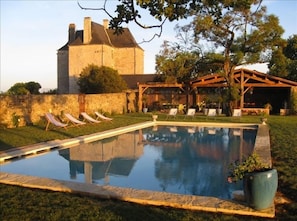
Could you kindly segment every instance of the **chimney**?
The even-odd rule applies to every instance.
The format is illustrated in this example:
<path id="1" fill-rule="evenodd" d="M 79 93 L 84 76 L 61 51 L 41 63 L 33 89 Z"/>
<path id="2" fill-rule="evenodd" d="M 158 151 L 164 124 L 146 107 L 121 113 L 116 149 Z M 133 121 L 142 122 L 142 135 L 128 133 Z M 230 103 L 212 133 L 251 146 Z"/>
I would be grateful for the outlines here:
<path id="1" fill-rule="evenodd" d="M 91 32 L 91 18 L 89 17 L 85 17 L 84 20 L 84 26 L 83 39 L 83 43 L 86 44 L 90 43 L 92 37 Z"/>
<path id="2" fill-rule="evenodd" d="M 71 23 L 70 25 L 69 23 L 68 38 L 68 43 L 70 43 L 74 41 L 75 40 L 75 36 L 76 30 L 75 24 Z"/>
<path id="3" fill-rule="evenodd" d="M 103 25 L 105 29 L 108 29 L 109 24 L 109 20 L 107 19 L 103 19 Z"/>

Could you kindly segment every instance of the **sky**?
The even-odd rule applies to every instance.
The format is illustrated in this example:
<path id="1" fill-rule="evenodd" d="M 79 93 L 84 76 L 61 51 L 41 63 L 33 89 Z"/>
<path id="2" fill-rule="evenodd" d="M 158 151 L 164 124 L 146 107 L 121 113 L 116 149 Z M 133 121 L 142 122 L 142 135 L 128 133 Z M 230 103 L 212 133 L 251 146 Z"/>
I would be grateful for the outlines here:
<path id="1" fill-rule="evenodd" d="M 101 24 L 104 19 L 108 18 L 104 12 L 92 10 L 83 10 L 79 8 L 76 0 L 53 0 L 49 1 L 37 0 L 0 0 L 0 29 L 1 51 L 0 92 L 5 92 L 16 83 L 33 81 L 41 84 L 41 91 L 46 91 L 57 88 L 57 50 L 67 43 L 68 35 L 68 28 L 70 23 L 76 24 L 76 30 L 82 30 L 84 17 L 91 17 L 92 21 Z M 285 32 L 283 38 L 287 39 L 290 35 L 297 34 L 297 0 L 264 0 L 264 5 L 266 5 L 269 14 L 274 14 L 279 17 L 280 25 L 284 28 Z M 148 43 L 139 44 L 144 50 L 145 55 L 144 62 L 144 73 L 148 74 L 155 73 L 155 57 L 159 52 L 162 44 L 164 40 L 173 41 L 176 34 L 174 30 L 175 23 L 166 22 L 161 36 Z M 134 36 L 137 42 L 141 42 L 150 38 L 155 32 L 155 30 L 144 30 L 138 27 L 134 24 L 129 24 L 125 27 L 128 27 Z M 92 8 L 103 7 L 103 0 L 80 0 L 81 5 Z M 107 8 L 113 9 L 116 0 L 109 1 Z M 144 21 L 150 24 L 150 18 L 144 15 L 143 17 Z M 185 24 L 190 21 L 181 21 Z"/>

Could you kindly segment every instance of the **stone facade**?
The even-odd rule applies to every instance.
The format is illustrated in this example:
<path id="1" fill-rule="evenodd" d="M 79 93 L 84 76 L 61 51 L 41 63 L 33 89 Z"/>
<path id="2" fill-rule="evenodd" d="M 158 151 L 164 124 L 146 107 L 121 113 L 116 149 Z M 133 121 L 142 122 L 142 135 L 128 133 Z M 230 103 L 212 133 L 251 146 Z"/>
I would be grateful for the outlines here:
<path id="1" fill-rule="evenodd" d="M 129 29 L 124 28 L 124 32 L 120 35 L 115 35 L 113 30 L 108 29 L 108 21 L 104 19 L 104 24 L 101 25 L 91 21 L 91 18 L 87 17 L 84 20 L 84 30 L 75 30 L 75 24 L 69 24 L 69 33 L 68 42 L 61 48 L 57 51 L 58 75 L 58 94 L 74 93 L 78 93 L 77 80 L 82 70 L 89 65 L 92 64 L 99 66 L 107 66 L 117 70 L 120 75 L 138 75 L 144 73 L 144 53 L 143 49 L 139 47 Z"/>
<path id="2" fill-rule="evenodd" d="M 33 95 L 11 96 L 0 96 L 0 126 L 9 127 L 14 127 L 13 118 L 14 115 L 20 117 L 19 126 L 23 126 L 28 124 L 40 122 L 38 121 L 43 120 L 45 113 L 51 111 L 54 115 L 59 116 L 66 112 L 71 113 L 73 116 L 78 117 L 80 113 L 84 111 L 94 116 L 94 111 L 100 111 L 112 114 L 121 114 L 127 112 L 136 112 L 136 107 L 134 104 L 138 103 L 134 99 L 138 98 L 134 93 L 111 93 L 109 94 L 102 94 L 82 95 L 78 94 L 56 95 Z"/>

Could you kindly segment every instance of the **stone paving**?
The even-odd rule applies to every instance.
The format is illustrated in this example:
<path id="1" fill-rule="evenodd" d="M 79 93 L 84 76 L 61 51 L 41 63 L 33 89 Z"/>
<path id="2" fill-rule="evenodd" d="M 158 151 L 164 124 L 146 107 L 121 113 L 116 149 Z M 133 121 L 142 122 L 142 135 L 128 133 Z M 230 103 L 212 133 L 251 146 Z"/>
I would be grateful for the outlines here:
<path id="1" fill-rule="evenodd" d="M 255 216 L 271 218 L 275 216 L 275 206 L 273 205 L 267 209 L 259 211 L 253 209 L 246 205 L 240 192 L 235 193 L 237 194 L 236 200 L 223 200 L 218 198 L 210 197 L 175 194 L 142 190 L 138 190 L 130 188 L 115 187 L 106 185 L 102 186 L 94 184 L 80 183 L 30 176 L 0 172 L 0 183 L 7 184 L 16 185 L 31 188 L 45 189 L 55 191 L 75 193 L 90 195 L 101 198 L 116 199 L 124 201 L 142 204 L 146 205 L 165 206 L 177 208 L 203 211 Z M 269 128 L 265 125 L 258 125 L 258 132 L 255 144 L 255 151 L 271 165 Z M 18 151 L 25 153 L 27 148 L 34 152 L 34 148 L 28 146 L 28 147 L 19 149 L 14 152 L 4 153 L 0 153 L 0 161 L 4 162 L 3 157 L 17 157 Z M 43 144 L 33 145 L 36 149 L 48 146 L 55 148 L 62 145 L 61 142 L 65 144 L 63 141 L 52 141 Z M 70 146 L 71 145 L 87 137 L 68 140 Z M 127 128 L 122 128 L 122 130 L 127 130 Z"/>
<path id="2" fill-rule="evenodd" d="M 183 209 L 197 210 L 211 212 L 218 212 L 230 214 L 248 215 L 264 217 L 274 217 L 275 212 L 274 210 L 274 206 L 268 209 L 259 211 L 253 209 L 247 206 L 244 202 L 223 200 L 213 197 L 207 197 L 175 194 L 142 190 L 138 190 L 130 188 L 124 188 L 109 186 L 101 186 L 93 184 L 79 183 L 31 176 L 12 174 L 0 172 L 0 182 L 5 184 L 16 185 L 31 188 L 45 189 L 55 191 L 74 193 L 84 194 L 106 199 L 114 199 L 147 205 L 162 206 L 166 206 Z"/>

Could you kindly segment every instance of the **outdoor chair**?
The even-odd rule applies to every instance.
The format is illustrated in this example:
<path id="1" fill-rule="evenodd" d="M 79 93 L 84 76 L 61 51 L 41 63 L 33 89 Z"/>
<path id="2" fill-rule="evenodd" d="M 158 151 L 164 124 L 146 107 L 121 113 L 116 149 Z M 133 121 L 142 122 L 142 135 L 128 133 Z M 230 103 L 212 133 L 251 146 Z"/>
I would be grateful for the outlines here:
<path id="1" fill-rule="evenodd" d="M 114 119 L 105 116 L 102 114 L 96 111 L 95 112 L 96 117 L 97 116 L 96 120 L 101 119 L 107 121 L 111 121 Z"/>
<path id="2" fill-rule="evenodd" d="M 186 117 L 190 117 L 194 118 L 196 111 L 196 109 L 194 108 L 189 108 L 187 111 L 186 116 L 185 114 L 185 119 Z"/>
<path id="3" fill-rule="evenodd" d="M 102 122 L 95 119 L 90 116 L 85 112 L 81 112 L 81 115 L 84 119 L 85 120 L 91 123 L 99 123 Z"/>
<path id="4" fill-rule="evenodd" d="M 73 126 L 85 125 L 86 123 L 77 119 L 74 117 L 69 113 L 66 113 L 64 114 L 68 121 L 69 124 L 69 122 L 73 124 Z"/>
<path id="5" fill-rule="evenodd" d="M 216 117 L 216 109 L 209 109 L 208 112 L 207 117 Z"/>
<path id="6" fill-rule="evenodd" d="M 233 112 L 232 117 L 239 117 L 239 119 L 242 115 L 242 113 L 241 109 L 233 109 Z"/>
<path id="7" fill-rule="evenodd" d="M 171 108 L 169 111 L 168 115 L 167 113 L 167 118 L 166 118 L 167 120 L 170 116 L 171 117 L 175 118 L 177 114 L 178 109 L 176 108 Z"/>
<path id="8" fill-rule="evenodd" d="M 45 116 L 47 120 L 47 124 L 45 129 L 46 131 L 50 128 L 49 127 L 51 124 L 56 127 L 61 128 L 65 128 L 65 130 L 68 125 L 69 124 L 65 124 L 56 119 L 52 114 L 48 112 L 48 113 L 45 114 Z"/>

